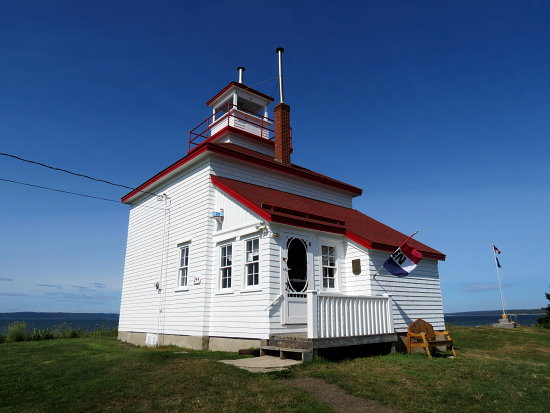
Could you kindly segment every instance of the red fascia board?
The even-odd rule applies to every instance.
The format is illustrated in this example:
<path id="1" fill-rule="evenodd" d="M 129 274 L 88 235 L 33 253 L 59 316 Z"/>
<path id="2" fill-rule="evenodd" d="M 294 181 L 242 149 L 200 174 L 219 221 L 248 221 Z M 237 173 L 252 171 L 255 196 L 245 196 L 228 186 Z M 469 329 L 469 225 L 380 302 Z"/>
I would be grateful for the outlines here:
<path id="1" fill-rule="evenodd" d="M 356 234 L 348 230 L 347 230 L 345 235 L 349 239 L 369 249 L 371 249 L 389 252 L 393 252 L 396 250 L 396 246 L 389 245 L 371 242 Z M 445 261 L 446 257 L 444 254 L 438 254 L 434 253 L 426 252 L 420 250 L 424 257 L 438 260 Z"/>
<path id="2" fill-rule="evenodd" d="M 274 101 L 274 98 L 273 98 L 247 86 L 243 84 L 234 81 L 232 82 L 231 82 L 223 89 L 206 103 L 207 107 L 208 106 L 229 89 L 234 86 L 240 88 L 253 94 L 255 94 L 259 96 L 272 102 Z"/>
<path id="3" fill-rule="evenodd" d="M 346 184 L 337 182 L 300 171 L 272 162 L 257 158 L 228 149 L 209 142 L 204 142 L 191 151 L 186 156 L 160 172 L 128 194 L 121 198 L 121 202 L 125 203 L 136 195 L 168 174 L 202 153 L 208 151 L 225 155 L 245 161 L 287 173 L 341 189 L 352 193 L 361 194 L 362 190 Z"/>
<path id="4" fill-rule="evenodd" d="M 215 175 L 211 175 L 210 177 L 213 184 L 227 194 L 260 216 L 268 221 L 272 221 L 272 216 L 266 211 L 238 193 L 225 185 L 218 180 Z"/>
<path id="5" fill-rule="evenodd" d="M 246 161 L 250 163 L 254 163 L 268 168 L 284 172 L 296 176 L 341 189 L 345 191 L 360 195 L 362 194 L 362 190 L 347 184 L 335 181 L 315 175 L 310 174 L 305 171 L 297 170 L 280 164 L 249 156 L 236 151 L 218 146 L 213 145 L 209 146 L 209 150 L 213 152 L 222 154 Z"/>
<path id="6" fill-rule="evenodd" d="M 372 249 L 372 243 L 366 239 L 348 230 L 346 230 L 345 235 L 347 238 L 358 243 L 359 244 L 369 249 Z"/>
<path id="7" fill-rule="evenodd" d="M 185 164 L 202 153 L 206 151 L 206 146 L 198 150 L 191 152 L 186 156 L 168 167 L 155 175 L 147 181 L 142 184 L 138 187 L 121 198 L 121 202 L 125 203 L 139 193 L 145 190 L 145 189 L 176 169 Z"/>

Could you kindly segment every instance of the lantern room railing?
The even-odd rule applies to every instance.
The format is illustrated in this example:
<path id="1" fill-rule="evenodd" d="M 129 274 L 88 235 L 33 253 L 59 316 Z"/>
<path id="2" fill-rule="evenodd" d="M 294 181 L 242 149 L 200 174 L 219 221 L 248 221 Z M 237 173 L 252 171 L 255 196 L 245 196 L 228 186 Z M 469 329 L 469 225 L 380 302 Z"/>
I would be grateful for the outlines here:
<path id="1" fill-rule="evenodd" d="M 230 127 L 244 131 L 270 141 L 274 139 L 273 120 L 258 114 L 243 109 L 233 104 L 229 103 L 225 112 L 219 111 L 211 115 L 189 132 L 188 151 L 190 151 L 225 128 Z M 220 112 L 224 114 L 218 118 L 216 118 Z"/>

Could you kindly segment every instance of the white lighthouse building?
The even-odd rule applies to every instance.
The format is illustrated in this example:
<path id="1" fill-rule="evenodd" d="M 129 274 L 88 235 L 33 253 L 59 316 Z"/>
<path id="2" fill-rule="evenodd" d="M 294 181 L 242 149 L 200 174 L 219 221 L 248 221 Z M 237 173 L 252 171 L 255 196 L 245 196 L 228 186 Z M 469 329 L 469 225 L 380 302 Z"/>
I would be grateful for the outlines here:
<path id="1" fill-rule="evenodd" d="M 383 271 L 373 279 L 374 273 L 407 236 L 354 209 L 351 201 L 362 193 L 361 189 L 292 163 L 292 139 L 307 139 L 302 136 L 292 137 L 289 106 L 284 102 L 282 75 L 280 70 L 280 100 L 269 117 L 272 98 L 243 84 L 243 68 L 239 68 L 239 81 L 230 83 L 207 102 L 211 112 L 207 119 L 190 131 L 188 153 L 123 197 L 122 201 L 131 206 L 120 313 L 119 339 L 136 344 L 172 344 L 195 349 L 230 350 L 264 346 L 268 349 L 288 346 L 291 339 L 297 348 L 310 349 L 394 341 L 417 318 L 423 318 L 437 329 L 445 328 L 437 263 L 446 256 L 432 248 L 412 239 L 409 244 L 423 253 L 424 258 L 410 276 L 401 279 Z M 278 49 L 280 68 L 283 49 Z"/>

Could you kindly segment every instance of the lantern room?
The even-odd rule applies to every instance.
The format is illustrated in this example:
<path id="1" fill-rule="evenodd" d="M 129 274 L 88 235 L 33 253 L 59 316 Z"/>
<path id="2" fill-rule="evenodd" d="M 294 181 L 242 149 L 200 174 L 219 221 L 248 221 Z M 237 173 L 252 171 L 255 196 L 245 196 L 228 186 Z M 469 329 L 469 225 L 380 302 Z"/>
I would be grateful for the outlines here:
<path id="1" fill-rule="evenodd" d="M 238 81 L 230 83 L 215 96 L 206 103 L 211 109 L 212 114 L 204 121 L 190 132 L 189 145 L 189 151 L 206 140 L 222 134 L 224 131 L 231 132 L 232 130 L 264 139 L 271 140 L 273 136 L 273 121 L 268 118 L 268 105 L 275 99 L 247 86 L 243 82 L 244 67 L 237 68 L 239 74 Z"/>

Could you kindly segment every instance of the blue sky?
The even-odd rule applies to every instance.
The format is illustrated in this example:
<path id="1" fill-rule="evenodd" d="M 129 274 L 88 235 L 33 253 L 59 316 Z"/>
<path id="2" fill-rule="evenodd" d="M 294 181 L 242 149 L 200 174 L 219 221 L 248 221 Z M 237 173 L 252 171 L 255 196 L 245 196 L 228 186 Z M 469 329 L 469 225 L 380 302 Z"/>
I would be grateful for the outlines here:
<path id="1" fill-rule="evenodd" d="M 500 308 L 490 243 L 500 247 L 506 302 L 510 308 L 536 308 L 545 304 L 544 292 L 550 290 L 546 245 L 550 229 L 550 142 L 550 47 L 550 5 L 543 1 L 443 2 L 436 1 L 288 2 L 90 2 L 32 1 L 4 3 L 0 17 L 0 152 L 10 153 L 129 185 L 137 185 L 187 153 L 187 132 L 209 114 L 204 103 L 236 76 L 235 66 L 246 66 L 245 83 L 253 85 L 276 76 L 276 47 L 285 46 L 285 100 L 291 105 L 295 163 L 364 188 L 364 196 L 354 202 L 356 208 L 407 234 L 419 229 L 417 238 L 449 256 L 440 266 L 445 311 L 487 310 Z M 125 205 L 68 196 L 0 182 L 0 311 L 118 312 L 128 217 Z M 0 177 L 117 199 L 126 191 L 0 157 Z M 257 87 L 271 96 L 276 85 L 274 80 Z"/>

